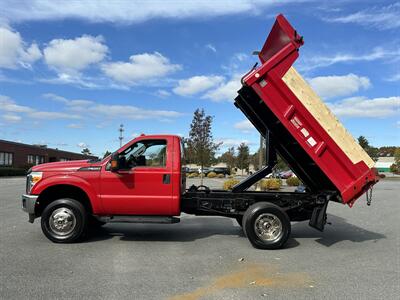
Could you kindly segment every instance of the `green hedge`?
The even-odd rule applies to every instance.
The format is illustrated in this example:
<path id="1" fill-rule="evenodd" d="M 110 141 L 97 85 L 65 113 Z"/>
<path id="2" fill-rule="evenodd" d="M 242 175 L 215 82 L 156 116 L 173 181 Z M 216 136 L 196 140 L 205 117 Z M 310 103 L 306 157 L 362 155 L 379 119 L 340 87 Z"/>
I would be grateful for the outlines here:
<path id="1" fill-rule="evenodd" d="M 217 177 L 217 174 L 214 172 L 210 172 L 207 174 L 207 178 L 213 178 Z"/>
<path id="2" fill-rule="evenodd" d="M 288 177 L 290 178 L 286 179 L 286 184 L 289 186 L 299 186 L 301 183 L 300 179 L 298 177 L 292 176 L 293 177 Z"/>
<path id="3" fill-rule="evenodd" d="M 223 185 L 223 189 L 226 190 L 231 190 L 234 186 L 240 182 L 239 180 L 233 179 L 228 179 L 230 180 L 226 180 Z"/>
<path id="4" fill-rule="evenodd" d="M 0 177 L 5 176 L 23 176 L 27 174 L 27 170 L 22 168 L 0 168 Z"/>
<path id="5" fill-rule="evenodd" d="M 277 178 L 271 178 L 267 179 L 264 179 L 259 182 L 260 188 L 260 189 L 264 191 L 269 190 L 278 190 L 281 188 L 282 184 L 282 180 Z"/>

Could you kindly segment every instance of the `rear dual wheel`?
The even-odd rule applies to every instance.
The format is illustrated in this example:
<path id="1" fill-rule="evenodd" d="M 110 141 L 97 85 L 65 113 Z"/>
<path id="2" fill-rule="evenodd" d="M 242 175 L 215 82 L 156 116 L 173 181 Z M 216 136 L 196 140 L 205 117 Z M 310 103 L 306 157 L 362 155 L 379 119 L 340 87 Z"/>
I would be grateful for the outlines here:
<path id="1" fill-rule="evenodd" d="M 289 238 L 291 230 L 290 220 L 287 214 L 279 206 L 266 202 L 258 202 L 249 207 L 246 211 L 243 217 L 243 229 L 245 234 L 251 243 L 255 248 L 266 249 L 275 249 L 282 248 Z"/>

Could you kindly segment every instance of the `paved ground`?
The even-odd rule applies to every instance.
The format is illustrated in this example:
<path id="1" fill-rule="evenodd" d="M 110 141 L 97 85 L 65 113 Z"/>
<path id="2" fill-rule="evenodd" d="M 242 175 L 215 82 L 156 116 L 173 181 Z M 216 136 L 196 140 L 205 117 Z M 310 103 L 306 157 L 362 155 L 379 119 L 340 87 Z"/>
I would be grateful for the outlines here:
<path id="1" fill-rule="evenodd" d="M 383 181 L 375 188 L 372 206 L 367 207 L 363 198 L 352 208 L 332 203 L 329 208 L 329 221 L 333 224 L 323 233 L 316 232 L 305 223 L 292 224 L 292 238 L 286 249 L 274 251 L 263 251 L 252 248 L 238 226 L 230 219 L 214 217 L 200 217 L 182 216 L 182 223 L 171 225 L 106 225 L 102 231 L 85 243 L 64 245 L 54 244 L 48 241 L 41 232 L 39 222 L 28 224 L 26 215 L 20 210 L 19 195 L 24 191 L 24 179 L 0 179 L 0 298 L 5 299 L 44 299 L 68 298 L 91 299 L 284 299 L 398 299 L 400 292 L 400 254 L 399 249 L 400 181 Z"/>

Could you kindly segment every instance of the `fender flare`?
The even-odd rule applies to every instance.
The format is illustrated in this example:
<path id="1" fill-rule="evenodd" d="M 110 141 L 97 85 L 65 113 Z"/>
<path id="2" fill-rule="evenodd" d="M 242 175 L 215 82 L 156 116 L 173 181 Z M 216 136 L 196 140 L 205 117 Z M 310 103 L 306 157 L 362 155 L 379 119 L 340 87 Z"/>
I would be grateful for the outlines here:
<path id="1" fill-rule="evenodd" d="M 87 196 L 89 200 L 94 214 L 98 213 L 102 211 L 101 202 L 97 194 L 92 185 L 85 180 L 79 177 L 71 175 L 57 175 L 53 176 L 47 177 L 39 181 L 31 190 L 31 194 L 35 195 L 39 195 L 49 188 L 54 186 L 61 185 L 66 185 L 73 186 L 82 190 Z"/>

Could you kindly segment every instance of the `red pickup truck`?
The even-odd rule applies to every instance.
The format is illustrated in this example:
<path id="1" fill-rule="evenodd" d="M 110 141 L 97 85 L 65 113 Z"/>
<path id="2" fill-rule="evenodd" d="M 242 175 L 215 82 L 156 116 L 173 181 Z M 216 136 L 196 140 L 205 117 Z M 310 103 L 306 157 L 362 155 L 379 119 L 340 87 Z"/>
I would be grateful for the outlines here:
<path id="1" fill-rule="evenodd" d="M 267 165 L 235 186 L 231 191 L 211 190 L 205 186 L 192 186 L 187 189 L 184 162 L 184 146 L 180 137 L 172 135 L 141 135 L 101 161 L 76 161 L 51 163 L 35 166 L 27 174 L 26 194 L 22 196 L 22 207 L 29 215 L 29 221 L 33 222 L 35 218 L 41 217 L 41 226 L 44 233 L 51 241 L 62 243 L 72 242 L 83 238 L 90 227 L 100 226 L 108 222 L 148 223 L 177 223 L 182 212 L 187 214 L 224 216 L 236 219 L 243 228 L 245 234 L 254 247 L 265 249 L 281 248 L 286 242 L 291 232 L 291 221 L 309 220 L 309 225 L 322 231 L 326 222 L 326 212 L 329 200 L 350 205 L 378 181 L 372 161 L 291 66 L 298 56 L 303 40 L 282 15 L 279 15 L 259 55 L 261 66 L 252 68 L 242 79 L 242 86 L 235 100 L 235 104 L 267 140 L 266 158 Z M 264 192 L 248 191 L 249 187 L 272 172 L 277 162 L 277 152 L 306 186 L 305 192 Z"/>

